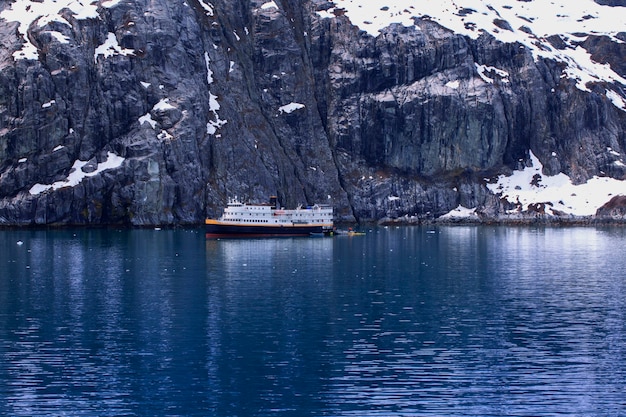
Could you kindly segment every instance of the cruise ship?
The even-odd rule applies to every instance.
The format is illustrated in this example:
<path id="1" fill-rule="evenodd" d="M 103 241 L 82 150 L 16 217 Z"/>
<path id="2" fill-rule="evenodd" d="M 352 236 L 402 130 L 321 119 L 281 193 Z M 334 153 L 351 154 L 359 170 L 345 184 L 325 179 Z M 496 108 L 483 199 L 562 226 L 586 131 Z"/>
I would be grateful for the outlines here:
<path id="1" fill-rule="evenodd" d="M 320 235 L 331 235 L 334 229 L 333 218 L 333 206 L 318 204 L 306 207 L 301 206 L 295 209 L 284 209 L 279 206 L 277 197 L 271 196 L 269 203 L 261 204 L 244 203 L 235 198 L 229 201 L 221 217 L 217 219 L 205 219 L 207 237 L 240 236 L 297 236 Z"/>

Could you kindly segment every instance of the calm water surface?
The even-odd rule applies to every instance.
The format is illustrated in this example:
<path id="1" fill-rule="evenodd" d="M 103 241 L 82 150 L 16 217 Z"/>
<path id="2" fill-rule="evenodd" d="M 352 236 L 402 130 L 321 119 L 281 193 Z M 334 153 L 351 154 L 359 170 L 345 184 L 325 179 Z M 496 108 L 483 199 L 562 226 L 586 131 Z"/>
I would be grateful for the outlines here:
<path id="1" fill-rule="evenodd" d="M 0 231 L 0 415 L 18 416 L 626 416 L 626 229 L 465 227 L 374 228 L 364 236 L 325 238 L 239 239 L 206 240 L 201 230 L 98 230 Z"/>

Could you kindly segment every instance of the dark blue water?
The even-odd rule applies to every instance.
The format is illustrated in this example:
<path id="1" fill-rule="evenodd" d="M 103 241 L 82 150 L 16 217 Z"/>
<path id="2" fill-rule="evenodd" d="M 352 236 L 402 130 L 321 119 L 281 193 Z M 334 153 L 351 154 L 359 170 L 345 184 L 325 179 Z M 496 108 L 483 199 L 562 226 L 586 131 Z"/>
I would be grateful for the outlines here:
<path id="1" fill-rule="evenodd" d="M 13 416 L 626 416 L 626 229 L 566 228 L 418 227 L 371 230 L 366 236 L 323 238 L 228 240 L 206 240 L 201 230 L 94 230 L 0 231 L 0 415 Z"/>

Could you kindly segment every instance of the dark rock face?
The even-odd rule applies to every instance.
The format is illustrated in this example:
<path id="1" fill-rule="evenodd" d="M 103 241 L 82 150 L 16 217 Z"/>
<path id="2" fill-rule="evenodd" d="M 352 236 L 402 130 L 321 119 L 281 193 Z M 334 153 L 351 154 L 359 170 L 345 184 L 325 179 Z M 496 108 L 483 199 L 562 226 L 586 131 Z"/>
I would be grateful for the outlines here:
<path id="1" fill-rule="evenodd" d="M 262 1 L 126 0 L 105 2 L 97 7 L 97 18 L 82 18 L 66 8 L 60 11 L 63 20 L 29 25 L 28 38 L 36 51 L 36 59 L 14 59 L 14 53 L 25 46 L 18 23 L 1 21 L 0 46 L 0 225 L 67 224 L 192 224 L 219 213 L 229 196 L 261 201 L 276 193 L 284 206 L 320 202 L 334 204 L 338 219 L 370 221 L 398 218 L 416 222 L 433 219 L 459 205 L 473 207 L 493 219 L 506 208 L 485 186 L 485 179 L 524 165 L 530 148 L 542 161 L 547 175 L 563 172 L 580 183 L 599 173 L 626 180 L 626 173 L 606 151 L 621 152 L 626 149 L 626 113 L 607 100 L 605 85 L 595 84 L 588 93 L 578 90 L 573 81 L 561 77 L 562 66 L 550 60 L 537 60 L 519 44 L 504 44 L 484 34 L 475 41 L 455 34 L 427 20 L 416 21 L 416 27 L 391 26 L 375 38 L 360 31 L 338 12 L 335 19 L 323 19 L 315 12 L 330 8 L 329 2 L 302 0 L 276 1 L 278 8 Z M 625 77 L 624 46 L 598 36 L 585 40 L 594 57 Z M 613 85 L 623 96 L 626 86 Z"/>
<path id="2" fill-rule="evenodd" d="M 626 216 L 626 196 L 615 196 L 608 202 L 597 211 L 596 215 L 600 217 L 608 217 L 614 219 L 618 219 L 623 220 Z"/>
<path id="3" fill-rule="evenodd" d="M 626 0 L 595 0 L 595 2 L 602 5 L 615 6 L 619 6 L 626 7 Z"/>

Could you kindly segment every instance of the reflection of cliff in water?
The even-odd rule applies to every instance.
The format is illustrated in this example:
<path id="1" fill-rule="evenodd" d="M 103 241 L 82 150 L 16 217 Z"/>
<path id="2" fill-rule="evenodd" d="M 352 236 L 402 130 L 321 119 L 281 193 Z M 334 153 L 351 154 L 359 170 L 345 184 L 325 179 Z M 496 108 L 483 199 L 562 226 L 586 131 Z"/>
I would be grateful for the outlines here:
<path id="1" fill-rule="evenodd" d="M 207 262 L 216 269 L 209 268 L 210 276 L 214 278 L 221 278 L 229 282 L 245 282 L 250 284 L 262 278 L 266 280 L 271 280 L 278 276 L 291 275 L 306 279 L 313 280 L 329 275 L 331 271 L 333 246 L 333 240 L 325 238 L 272 238 L 268 239 L 235 239 L 207 240 Z"/>
<path id="2" fill-rule="evenodd" d="M 208 402 L 217 408 L 236 403 L 252 412 L 263 407 L 280 407 L 291 401 L 301 407 L 301 401 L 294 397 L 294 393 L 302 393 L 312 401 L 321 389 L 318 385 L 326 376 L 310 364 L 317 364 L 317 354 L 324 351 L 324 340 L 316 335 L 328 334 L 329 311 L 327 306 L 332 303 L 333 250 L 336 240 L 331 238 L 278 238 L 274 239 L 238 239 L 206 240 L 207 276 L 207 376 L 215 395 L 209 395 Z M 307 375 L 307 384 L 302 384 L 302 375 Z M 232 383 L 247 380 L 245 384 Z"/>
<path id="3" fill-rule="evenodd" d="M 297 300 L 305 293 L 323 294 L 331 288 L 333 255 L 333 238 L 271 238 L 269 239 L 235 239 L 207 240 L 206 247 L 208 288 L 213 299 L 212 307 L 219 305 L 222 309 L 249 310 L 255 306 L 259 308 L 273 300 L 285 300 L 286 304 L 275 307 L 282 310 L 275 312 L 278 318 L 290 314 L 288 310 L 302 304 Z M 275 306 L 266 306 L 273 310 Z M 246 312 L 238 313 L 245 316 Z"/>

